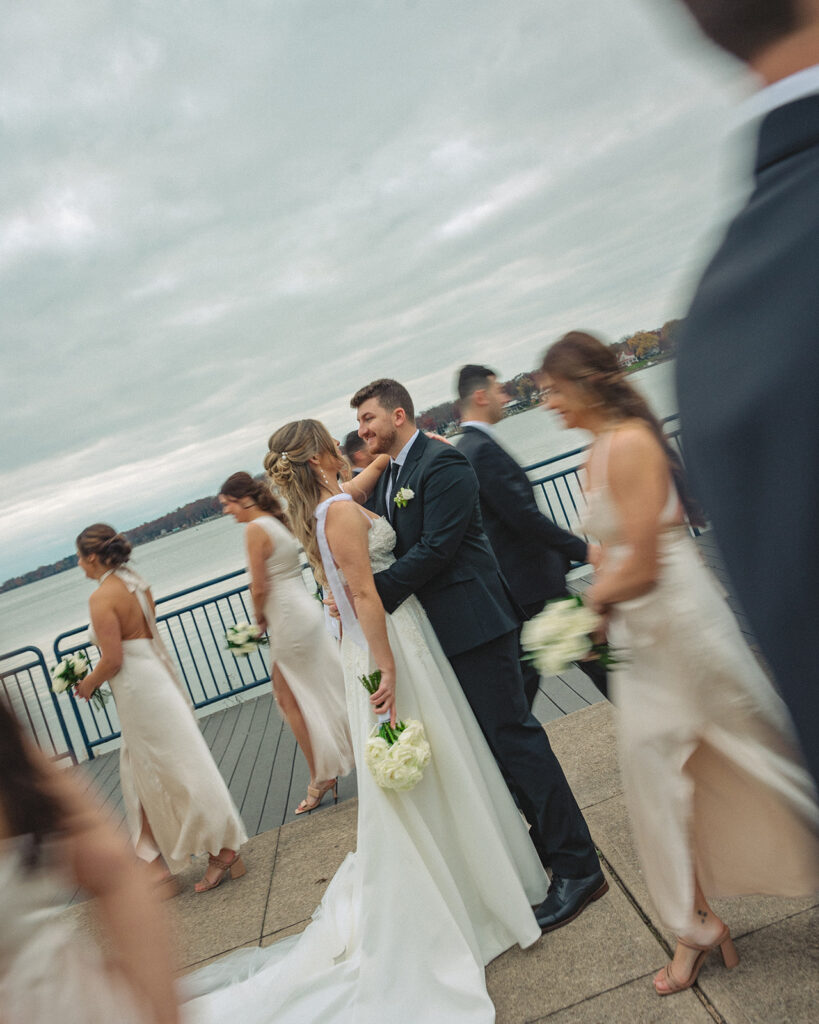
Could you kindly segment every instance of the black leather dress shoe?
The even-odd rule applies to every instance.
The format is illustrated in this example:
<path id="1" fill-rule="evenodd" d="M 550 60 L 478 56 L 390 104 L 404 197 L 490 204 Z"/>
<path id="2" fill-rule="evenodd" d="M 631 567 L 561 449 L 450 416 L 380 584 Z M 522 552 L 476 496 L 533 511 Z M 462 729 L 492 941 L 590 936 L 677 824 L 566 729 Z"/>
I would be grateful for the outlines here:
<path id="1" fill-rule="evenodd" d="M 543 932 L 551 931 L 564 925 L 575 919 L 589 904 L 603 896 L 608 891 L 609 885 L 600 869 L 592 875 L 575 879 L 553 875 L 546 899 L 535 911 L 535 917 Z"/>

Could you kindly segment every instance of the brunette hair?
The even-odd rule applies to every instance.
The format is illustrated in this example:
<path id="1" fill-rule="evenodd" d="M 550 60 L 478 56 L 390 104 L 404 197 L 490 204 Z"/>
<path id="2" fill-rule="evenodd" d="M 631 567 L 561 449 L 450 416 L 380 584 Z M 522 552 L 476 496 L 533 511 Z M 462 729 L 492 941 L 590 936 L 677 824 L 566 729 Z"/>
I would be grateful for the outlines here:
<path id="1" fill-rule="evenodd" d="M 59 801 L 49 790 L 48 780 L 41 768 L 32 757 L 29 745 L 16 718 L 4 699 L 0 699 L 0 803 L 7 828 L 12 836 L 29 836 L 31 845 L 26 857 L 27 867 L 36 866 L 42 840 L 62 827 L 65 815 Z"/>
<path id="2" fill-rule="evenodd" d="M 130 558 L 132 546 L 125 536 L 117 532 L 108 524 L 97 523 L 87 527 L 76 537 L 76 546 L 80 553 L 86 557 L 92 554 L 96 554 L 102 564 L 115 568 L 126 563 Z"/>
<path id="3" fill-rule="evenodd" d="M 471 399 L 475 391 L 485 389 L 489 386 L 490 378 L 498 379 L 496 372 L 486 366 L 474 364 L 466 364 L 459 372 L 457 382 L 457 394 L 461 403 Z"/>
<path id="4" fill-rule="evenodd" d="M 351 430 L 346 436 L 343 445 L 344 452 L 349 459 L 356 453 L 366 447 L 364 440 L 359 435 L 357 430 Z"/>
<path id="5" fill-rule="evenodd" d="M 350 404 L 352 408 L 357 409 L 367 400 L 375 398 L 386 411 L 392 412 L 399 408 L 404 410 L 407 420 L 414 422 L 415 416 L 413 402 L 406 388 L 397 381 L 385 378 L 374 381 L 358 390 L 352 398 Z"/>
<path id="6" fill-rule="evenodd" d="M 275 497 L 266 483 L 253 477 L 247 472 L 239 471 L 228 477 L 218 490 L 220 494 L 233 499 L 240 499 L 248 497 L 264 512 L 268 513 L 289 527 L 288 521 L 280 501 Z"/>
<path id="7" fill-rule="evenodd" d="M 706 36 L 723 49 L 744 61 L 748 62 L 769 46 L 799 28 L 802 20 L 799 8 L 799 0 L 682 0 Z"/>
<path id="8" fill-rule="evenodd" d="M 289 422 L 274 432 L 268 442 L 269 451 L 264 460 L 264 466 L 272 484 L 287 502 L 287 514 L 291 528 L 303 547 L 318 582 L 324 587 L 326 581 L 317 540 L 314 512 L 319 502 L 320 489 L 318 481 L 308 461 L 314 455 L 329 453 L 338 457 L 335 441 L 321 422 L 310 419 Z"/>
<path id="9" fill-rule="evenodd" d="M 675 487 L 690 523 L 696 526 L 705 526 L 705 519 L 701 509 L 690 494 L 679 454 L 670 446 L 659 421 L 643 398 L 627 380 L 612 350 L 592 335 L 572 330 L 554 344 L 544 353 L 540 373 L 581 386 L 596 400 L 619 418 L 636 418 L 646 423 L 666 456 Z"/>

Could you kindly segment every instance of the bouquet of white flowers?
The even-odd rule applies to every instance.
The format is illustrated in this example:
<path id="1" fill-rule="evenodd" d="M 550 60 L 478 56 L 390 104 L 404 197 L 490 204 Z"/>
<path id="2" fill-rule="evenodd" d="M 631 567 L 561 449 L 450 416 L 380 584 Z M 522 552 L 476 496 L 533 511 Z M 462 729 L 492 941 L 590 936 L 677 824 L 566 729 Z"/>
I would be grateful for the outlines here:
<path id="1" fill-rule="evenodd" d="M 90 672 L 90 664 L 86 653 L 82 650 L 66 656 L 51 670 L 52 682 L 52 690 L 59 694 L 77 686 Z M 110 696 L 110 692 L 96 688 L 93 693 L 91 699 L 99 709 L 103 709 Z"/>
<path id="2" fill-rule="evenodd" d="M 247 656 L 257 651 L 260 646 L 268 644 L 269 639 L 258 625 L 247 622 L 241 622 L 228 627 L 225 634 L 228 649 L 234 657 Z"/>
<path id="3" fill-rule="evenodd" d="M 422 779 L 424 769 L 431 759 L 431 751 L 422 723 L 416 720 L 399 721 L 392 727 L 387 714 L 381 716 L 368 737 L 364 753 L 365 761 L 380 788 L 402 791 L 409 791 Z M 361 681 L 368 693 L 373 694 L 378 690 L 381 679 L 381 671 L 377 670 L 368 676 L 362 676 Z"/>
<path id="4" fill-rule="evenodd" d="M 601 617 L 584 604 L 581 597 L 576 595 L 549 601 L 544 610 L 524 624 L 521 635 L 521 645 L 528 652 L 526 657 L 534 662 L 541 675 L 554 675 L 564 671 L 573 661 L 597 659 L 606 667 L 617 663 L 607 643 L 594 643 L 591 635 L 601 622 Z"/>

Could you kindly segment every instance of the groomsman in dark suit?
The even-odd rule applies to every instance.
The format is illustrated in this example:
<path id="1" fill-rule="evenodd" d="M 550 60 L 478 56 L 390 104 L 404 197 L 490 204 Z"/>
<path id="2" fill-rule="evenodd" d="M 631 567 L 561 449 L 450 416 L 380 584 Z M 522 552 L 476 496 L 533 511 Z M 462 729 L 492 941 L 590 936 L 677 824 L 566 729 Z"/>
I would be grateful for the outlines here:
<path id="1" fill-rule="evenodd" d="M 759 118 L 754 187 L 748 202 L 729 227 L 696 292 L 680 342 L 677 364 L 678 390 L 686 460 L 692 484 L 712 522 L 732 583 L 792 714 L 810 770 L 819 781 L 819 673 L 813 642 L 819 620 L 819 211 L 819 0 L 683 0 L 707 35 L 720 46 L 747 63 L 766 85 L 749 103 L 748 115 Z"/>
<path id="2" fill-rule="evenodd" d="M 497 440 L 493 427 L 503 418 L 506 395 L 494 371 L 484 366 L 469 364 L 460 369 L 457 384 L 463 434 L 457 448 L 469 459 L 478 479 L 483 525 L 511 592 L 527 620 L 542 610 L 546 601 L 567 595 L 566 576 L 572 561 L 585 562 L 589 559 L 585 540 L 562 529 L 540 511 L 529 480 L 522 468 Z M 532 706 L 538 689 L 539 675 L 532 661 L 523 660 L 522 667 L 527 702 Z M 606 670 L 596 660 L 578 663 L 603 694 L 607 695 Z"/>
<path id="3" fill-rule="evenodd" d="M 389 453 L 391 468 L 383 473 L 376 490 L 376 512 L 387 516 L 396 532 L 395 563 L 374 575 L 377 590 L 387 612 L 393 612 L 410 594 L 418 597 L 496 758 L 531 827 L 530 835 L 544 865 L 552 868 L 552 882 L 546 899 L 535 914 L 544 931 L 568 923 L 608 889 L 585 821 L 545 733 L 527 707 L 518 654 L 519 612 L 509 593 L 482 527 L 477 480 L 465 456 L 453 446 L 427 437 L 416 429 L 412 401 L 406 389 L 395 381 L 382 378 L 359 390 L 350 403 L 357 411 L 360 434 L 372 454 Z"/>
<path id="4" fill-rule="evenodd" d="M 359 436 L 356 430 L 348 432 L 343 445 L 343 452 L 351 465 L 353 476 L 357 475 L 373 461 L 374 455 L 370 454 L 364 442 Z M 375 512 L 375 492 L 363 502 L 363 506 L 371 511 Z"/>

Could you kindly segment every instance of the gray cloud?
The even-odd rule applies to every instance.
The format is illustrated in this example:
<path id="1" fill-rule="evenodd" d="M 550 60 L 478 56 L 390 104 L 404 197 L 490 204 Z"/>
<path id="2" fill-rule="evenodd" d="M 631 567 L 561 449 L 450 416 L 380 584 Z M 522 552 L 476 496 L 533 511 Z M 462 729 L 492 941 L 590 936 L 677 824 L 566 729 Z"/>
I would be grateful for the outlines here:
<path id="1" fill-rule="evenodd" d="M 722 153 L 731 104 L 746 86 L 732 66 L 693 44 L 681 22 L 670 25 L 640 0 L 410 2 L 307 0 L 172 4 L 44 0 L 6 12 L 1 55 L 6 83 L 1 101 L 5 186 L 0 198 L 0 270 L 4 371 L 0 392 L 7 440 L 0 464 L 0 579 L 67 552 L 78 529 L 98 517 L 128 526 L 213 489 L 234 468 L 259 469 L 270 431 L 288 418 L 317 414 L 338 434 L 353 426 L 348 397 L 367 378 L 392 374 L 409 384 L 421 408 L 449 396 L 454 370 L 477 358 L 510 373 L 531 366 L 549 339 L 580 323 L 612 337 L 680 315 L 710 227 L 734 199 Z"/>

